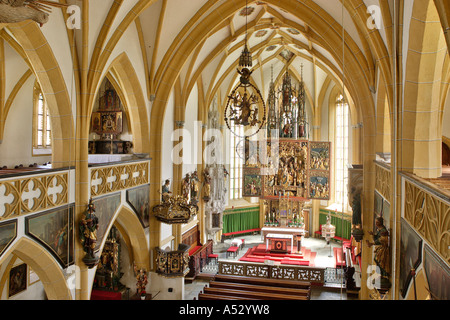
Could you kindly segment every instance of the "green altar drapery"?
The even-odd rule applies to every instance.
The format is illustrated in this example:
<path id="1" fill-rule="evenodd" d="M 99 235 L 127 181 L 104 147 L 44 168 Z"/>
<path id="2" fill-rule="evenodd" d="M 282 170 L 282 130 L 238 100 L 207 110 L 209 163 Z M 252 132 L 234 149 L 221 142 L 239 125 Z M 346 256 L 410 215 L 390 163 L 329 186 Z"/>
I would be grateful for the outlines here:
<path id="1" fill-rule="evenodd" d="M 340 237 L 346 239 L 351 239 L 351 230 L 352 226 L 351 221 L 351 216 L 347 214 L 343 214 L 338 212 L 331 211 L 324 209 L 320 209 L 319 218 L 319 225 L 326 224 L 328 214 L 330 211 L 331 219 L 331 224 L 336 227 L 335 234 L 336 237 Z"/>
<path id="2" fill-rule="evenodd" d="M 252 229 L 259 228 L 260 224 L 259 218 L 260 212 L 259 206 L 257 207 L 245 208 L 241 208 L 231 209 L 225 210 L 223 218 L 223 233 L 226 233 L 239 231 Z"/>

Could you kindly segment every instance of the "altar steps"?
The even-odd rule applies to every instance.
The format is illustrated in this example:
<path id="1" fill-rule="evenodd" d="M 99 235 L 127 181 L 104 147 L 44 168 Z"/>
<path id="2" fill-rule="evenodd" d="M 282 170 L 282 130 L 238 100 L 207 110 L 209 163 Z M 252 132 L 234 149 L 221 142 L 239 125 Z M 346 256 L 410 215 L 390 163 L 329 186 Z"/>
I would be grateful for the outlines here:
<path id="1" fill-rule="evenodd" d="M 315 266 L 314 261 L 316 256 L 316 252 L 311 252 L 311 250 L 303 247 L 301 251 L 301 254 L 297 253 L 270 253 L 270 246 L 266 251 L 266 247 L 264 244 L 260 244 L 247 250 L 247 251 L 239 260 L 239 261 L 259 263 L 264 263 L 268 260 L 285 265 Z"/>

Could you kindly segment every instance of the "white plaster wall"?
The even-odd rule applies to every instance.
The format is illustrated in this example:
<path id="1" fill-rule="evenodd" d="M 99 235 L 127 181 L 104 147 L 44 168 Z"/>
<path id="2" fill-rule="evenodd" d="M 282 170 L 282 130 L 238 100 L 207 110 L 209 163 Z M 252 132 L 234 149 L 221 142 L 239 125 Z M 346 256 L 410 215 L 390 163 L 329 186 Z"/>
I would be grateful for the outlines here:
<path id="1" fill-rule="evenodd" d="M 24 84 L 20 90 L 11 106 L 5 125 L 4 137 L 0 147 L 0 165 L 12 168 L 16 165 L 22 164 L 27 167 L 32 163 L 42 164 L 51 160 L 51 156 L 46 156 L 32 157 L 32 126 L 33 104 L 33 88 L 35 77 L 31 76 Z"/>
<path id="2" fill-rule="evenodd" d="M 187 101 L 185 115 L 185 119 L 183 145 L 183 176 L 187 173 L 197 170 L 197 164 L 203 161 L 201 153 L 199 155 L 198 151 L 202 149 L 202 130 L 201 125 L 198 121 L 198 90 L 197 85 L 195 85 Z"/>
<path id="3" fill-rule="evenodd" d="M 184 277 L 179 277 L 171 279 L 172 278 L 165 278 L 155 273 L 150 273 L 149 277 L 151 286 L 151 293 L 154 300 L 184 300 Z M 173 292 L 169 292 L 170 289 Z"/>
<path id="4" fill-rule="evenodd" d="M 171 183 L 173 183 L 173 176 L 172 155 L 173 143 L 171 138 L 174 128 L 174 97 L 173 92 L 169 98 L 167 105 L 163 122 L 162 137 L 162 143 L 161 176 L 163 180 L 160 183 L 161 187 L 166 179 L 170 179 Z M 161 223 L 161 229 L 160 240 L 166 239 L 172 235 L 172 229 L 171 225 Z"/>

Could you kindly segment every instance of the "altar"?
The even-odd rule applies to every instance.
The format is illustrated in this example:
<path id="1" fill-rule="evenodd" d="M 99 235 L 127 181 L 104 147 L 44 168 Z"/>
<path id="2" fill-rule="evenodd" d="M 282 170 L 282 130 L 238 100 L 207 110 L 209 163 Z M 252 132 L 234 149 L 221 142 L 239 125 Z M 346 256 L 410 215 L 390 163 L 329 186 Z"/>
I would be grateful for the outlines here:
<path id="1" fill-rule="evenodd" d="M 298 253 L 301 253 L 301 244 L 302 238 L 306 233 L 304 228 L 291 228 L 269 227 L 263 227 L 261 230 L 261 240 L 263 240 L 267 245 L 267 237 L 272 234 L 275 234 L 282 237 L 284 236 L 288 236 L 292 237 L 291 243 L 291 247 L 295 245 L 296 242 L 297 246 L 297 249 Z"/>
<path id="2" fill-rule="evenodd" d="M 278 253 L 292 253 L 292 250 L 294 241 L 294 237 L 293 235 L 283 234 L 272 234 L 272 233 L 266 235 L 266 251 L 268 251 Z"/>

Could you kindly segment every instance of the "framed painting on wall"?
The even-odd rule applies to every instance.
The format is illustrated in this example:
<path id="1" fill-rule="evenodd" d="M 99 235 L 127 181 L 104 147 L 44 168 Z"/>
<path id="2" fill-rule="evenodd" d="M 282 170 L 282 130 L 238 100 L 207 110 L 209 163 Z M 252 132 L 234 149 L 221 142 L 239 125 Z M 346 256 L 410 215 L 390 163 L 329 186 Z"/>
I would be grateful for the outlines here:
<path id="1" fill-rule="evenodd" d="M 128 189 L 126 195 L 127 201 L 138 217 L 143 227 L 146 228 L 149 226 L 149 199 L 150 185 L 143 185 L 145 186 L 140 186 L 132 189 Z"/>
<path id="2" fill-rule="evenodd" d="M 244 168 L 243 171 L 243 197 L 260 197 L 262 194 L 262 190 L 263 186 L 262 181 L 262 177 L 260 174 L 260 169 L 258 168 Z"/>
<path id="3" fill-rule="evenodd" d="M 331 142 L 310 142 L 310 170 L 323 170 L 330 171 L 330 158 Z"/>
<path id="4" fill-rule="evenodd" d="M 422 245 L 423 241 L 420 237 L 404 219 L 401 219 L 401 230 L 400 253 L 400 276 L 399 287 L 402 297 L 405 298 L 412 278 L 411 269 L 412 271 L 413 267 L 416 271 L 422 261 Z"/>
<path id="5" fill-rule="evenodd" d="M 446 263 L 426 244 L 424 247 L 424 268 L 428 284 L 428 290 L 432 300 L 450 300 L 450 270 Z"/>
<path id="6" fill-rule="evenodd" d="M 17 220 L 11 220 L 13 221 L 8 221 L 0 224 L 0 256 L 4 253 L 9 246 L 15 239 L 17 235 Z"/>
<path id="7" fill-rule="evenodd" d="M 308 199 L 326 200 L 330 200 L 330 193 L 329 172 L 327 171 L 310 171 L 309 181 L 308 186 L 309 186 L 308 195 Z"/>
<path id="8" fill-rule="evenodd" d="M 95 214 L 99 221 L 99 228 L 97 231 L 97 240 L 95 250 L 96 251 L 100 249 L 100 246 L 103 241 L 104 236 L 106 236 L 106 232 L 115 214 L 121 203 L 121 196 L 120 192 L 110 195 L 103 196 L 96 198 L 92 199 L 95 206 Z"/>
<path id="9" fill-rule="evenodd" d="M 9 284 L 8 297 L 11 297 L 17 294 L 26 290 L 27 288 L 27 266 L 24 262 L 22 264 L 15 266 L 10 270 L 9 277 Z"/>
<path id="10" fill-rule="evenodd" d="M 33 238 L 40 243 L 53 255 L 63 268 L 64 268 L 74 263 L 74 234 L 73 230 L 74 218 L 74 205 L 69 205 L 29 216 L 25 218 L 25 231 L 27 235 Z"/>
<path id="11" fill-rule="evenodd" d="M 116 112 L 112 111 L 110 112 L 93 112 L 91 117 L 91 121 L 92 131 L 100 135 L 107 134 L 118 134 L 122 133 L 123 129 L 123 116 L 122 112 Z"/>

